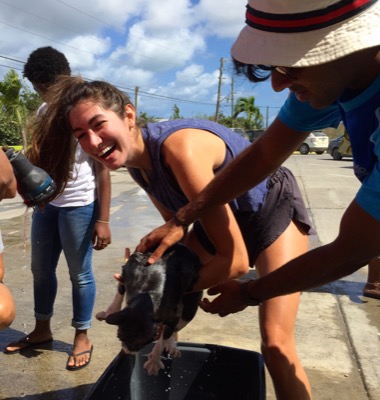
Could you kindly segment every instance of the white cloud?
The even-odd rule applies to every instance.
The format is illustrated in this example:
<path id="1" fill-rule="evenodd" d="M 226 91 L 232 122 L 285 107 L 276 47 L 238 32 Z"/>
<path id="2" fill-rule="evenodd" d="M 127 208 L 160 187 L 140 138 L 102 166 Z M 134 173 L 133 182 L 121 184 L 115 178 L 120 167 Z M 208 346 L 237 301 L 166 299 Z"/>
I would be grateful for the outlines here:
<path id="1" fill-rule="evenodd" d="M 3 38 L 0 42 L 0 77 L 13 67 L 21 74 L 23 64 L 31 52 L 40 46 L 51 46 L 65 53 L 70 62 L 73 72 L 90 79 L 103 79 L 132 91 L 138 85 L 141 89 L 141 110 L 158 116 L 170 113 L 174 102 L 191 116 L 199 109 L 213 113 L 212 107 L 205 104 L 215 102 L 219 73 L 219 58 L 228 58 L 230 45 L 244 24 L 244 17 L 246 0 L 171 0 L 141 0 L 135 1 L 113 0 L 1 0 L 0 5 L 0 26 Z M 225 64 L 222 96 L 226 96 L 230 90 L 229 81 L 230 66 Z M 165 98 L 149 97 L 147 93 L 159 94 Z"/>
<path id="2" fill-rule="evenodd" d="M 223 38 L 235 38 L 238 34 L 245 24 L 245 13 L 247 0 L 200 0 L 195 13 L 200 20 L 202 20 L 209 31 L 208 33 Z"/>

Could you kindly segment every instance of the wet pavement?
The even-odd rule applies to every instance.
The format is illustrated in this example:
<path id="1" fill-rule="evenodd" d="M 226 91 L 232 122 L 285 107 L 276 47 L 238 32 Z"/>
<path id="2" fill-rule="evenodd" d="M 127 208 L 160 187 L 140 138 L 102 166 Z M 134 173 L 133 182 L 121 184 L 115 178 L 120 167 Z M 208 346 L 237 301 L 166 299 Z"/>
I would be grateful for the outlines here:
<path id="1" fill-rule="evenodd" d="M 361 292 L 367 269 L 362 270 L 340 281 L 303 293 L 296 329 L 298 352 L 311 382 L 315 399 L 374 400 L 380 398 L 380 367 L 378 361 L 380 354 L 379 334 L 380 328 L 380 301 L 362 298 Z M 0 399 L 57 400 L 83 400 L 102 374 L 119 353 L 120 347 L 114 327 L 94 319 L 93 326 L 89 333 L 94 346 L 92 360 L 88 368 L 75 372 L 66 371 L 65 366 L 72 345 L 74 330 L 71 326 L 71 288 L 64 256 L 59 261 L 58 274 L 59 287 L 52 324 L 54 341 L 37 349 L 25 351 L 21 354 L 8 355 L 0 353 Z M 125 170 L 112 172 L 112 199 L 111 224 L 113 243 L 105 250 L 94 253 L 93 262 L 97 286 L 95 313 L 105 308 L 112 299 L 115 289 L 114 273 L 119 271 L 123 261 L 124 246 L 128 245 L 133 249 L 142 236 L 161 223 L 161 219 L 142 190 L 135 185 Z M 311 241 L 311 247 L 331 241 L 336 235 L 341 214 L 357 189 L 357 183 L 351 176 L 350 164 L 331 162 L 328 156 L 313 156 L 292 156 L 286 163 L 297 177 L 318 233 Z M 5 280 L 16 300 L 17 315 L 12 327 L 0 333 L 0 351 L 10 342 L 31 331 L 34 327 L 32 281 L 30 269 L 30 211 L 26 213 L 19 197 L 0 203 L 0 224 L 5 245 L 4 259 L 6 271 Z M 200 310 L 193 322 L 180 333 L 180 342 L 207 343 L 259 351 L 260 345 L 257 310 L 253 308 L 248 308 L 242 312 L 223 318 L 206 314 Z M 267 375 L 267 399 L 275 399 L 270 379 Z M 314 175 L 317 167 L 323 177 L 317 182 Z M 236 371 L 230 370 L 231 379 Z M 327 169 L 324 177 L 321 169 Z"/>

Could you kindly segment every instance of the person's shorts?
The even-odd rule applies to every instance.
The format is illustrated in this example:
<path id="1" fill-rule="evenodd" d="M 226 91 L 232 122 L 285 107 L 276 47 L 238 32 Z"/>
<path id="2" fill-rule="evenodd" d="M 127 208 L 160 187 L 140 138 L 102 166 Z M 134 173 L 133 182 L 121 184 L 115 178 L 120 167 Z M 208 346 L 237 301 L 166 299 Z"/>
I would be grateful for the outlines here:
<path id="1" fill-rule="evenodd" d="M 250 211 L 236 211 L 234 214 L 242 233 L 248 252 L 251 267 L 253 267 L 259 254 L 273 243 L 286 229 L 292 221 L 296 222 L 298 226 L 302 228 L 304 232 L 310 235 L 315 233 L 309 217 L 299 188 L 295 178 L 291 171 L 284 167 L 280 167 L 268 180 L 267 184 L 269 189 L 263 204 L 258 212 Z M 196 221 L 193 227 L 195 235 L 204 248 L 211 254 L 215 254 L 215 249 L 212 243 L 207 236 L 202 227 L 200 222 Z"/>

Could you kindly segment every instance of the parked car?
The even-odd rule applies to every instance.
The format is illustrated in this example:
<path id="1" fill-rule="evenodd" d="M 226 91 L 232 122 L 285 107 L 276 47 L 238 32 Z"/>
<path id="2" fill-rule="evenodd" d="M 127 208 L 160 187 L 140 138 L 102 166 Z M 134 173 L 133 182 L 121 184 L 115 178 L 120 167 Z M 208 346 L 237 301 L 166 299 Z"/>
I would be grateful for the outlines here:
<path id="1" fill-rule="evenodd" d="M 327 153 L 331 155 L 334 160 L 340 160 L 344 157 L 352 157 L 352 151 L 350 142 L 348 138 L 347 134 L 343 134 L 335 138 L 330 140 L 329 146 L 327 150 Z"/>
<path id="2" fill-rule="evenodd" d="M 310 152 L 314 152 L 318 154 L 323 154 L 328 148 L 329 143 L 329 139 L 327 135 L 322 131 L 312 131 L 301 145 L 298 150 L 301 154 L 305 155 Z"/>
<path id="3" fill-rule="evenodd" d="M 249 137 L 246 132 L 243 128 L 229 128 L 234 132 L 235 132 L 239 134 L 246 139 L 249 140 Z"/>
<path id="4" fill-rule="evenodd" d="M 247 130 L 246 132 L 251 142 L 252 142 L 259 138 L 265 131 L 264 129 L 259 129 L 261 130 Z"/>

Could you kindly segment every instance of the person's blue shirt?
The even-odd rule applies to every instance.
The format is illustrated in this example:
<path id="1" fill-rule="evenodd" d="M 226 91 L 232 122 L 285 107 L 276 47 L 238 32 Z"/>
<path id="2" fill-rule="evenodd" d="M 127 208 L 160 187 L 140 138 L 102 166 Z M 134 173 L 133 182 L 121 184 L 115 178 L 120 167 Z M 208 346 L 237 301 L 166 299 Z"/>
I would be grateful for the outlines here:
<path id="1" fill-rule="evenodd" d="M 380 130 L 379 126 L 380 114 L 380 75 L 366 90 L 356 95 L 346 91 L 336 103 L 324 109 L 314 109 L 306 102 L 299 102 L 295 95 L 291 94 L 281 109 L 278 118 L 286 125 L 296 130 L 305 132 L 328 127 L 334 127 L 343 121 L 351 142 L 355 175 L 363 183 L 356 196 L 357 203 L 376 219 L 380 221 L 380 167 L 379 163 L 380 149 Z"/>

